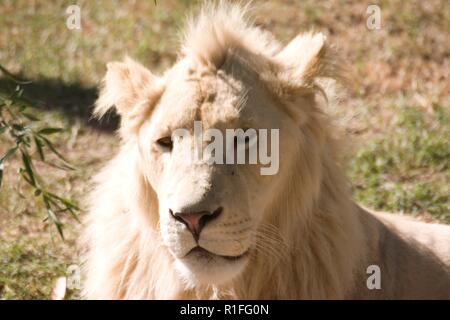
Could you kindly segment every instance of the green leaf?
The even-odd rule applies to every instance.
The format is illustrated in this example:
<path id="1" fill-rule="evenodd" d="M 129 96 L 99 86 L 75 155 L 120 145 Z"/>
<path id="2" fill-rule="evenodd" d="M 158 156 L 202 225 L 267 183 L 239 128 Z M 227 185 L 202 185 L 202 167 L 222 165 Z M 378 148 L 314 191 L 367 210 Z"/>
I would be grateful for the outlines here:
<path id="1" fill-rule="evenodd" d="M 23 126 L 19 124 L 14 123 L 12 126 L 13 129 L 17 131 L 24 131 L 24 126 Z"/>
<path id="2" fill-rule="evenodd" d="M 56 224 L 57 224 L 61 225 L 62 223 L 61 222 L 56 215 L 52 209 L 47 209 L 48 215 L 48 216 L 50 219 L 51 220 Z"/>
<path id="3" fill-rule="evenodd" d="M 8 126 L 6 125 L 2 126 L 0 128 L 0 135 L 4 133 L 8 128 Z"/>
<path id="4" fill-rule="evenodd" d="M 19 79 L 10 72 L 5 68 L 1 65 L 0 66 L 0 71 L 4 74 L 9 78 L 15 82 L 19 84 L 27 84 L 31 83 L 31 81 L 27 81 L 21 80 Z"/>
<path id="5" fill-rule="evenodd" d="M 69 163 L 56 149 L 51 142 L 51 141 L 46 138 L 42 136 L 39 137 L 42 138 L 52 152 L 67 164 L 69 164 Z"/>
<path id="6" fill-rule="evenodd" d="M 40 130 L 39 129 L 38 134 L 50 135 L 56 133 L 61 132 L 64 130 L 61 128 L 45 128 Z"/>
<path id="7" fill-rule="evenodd" d="M 78 215 L 74 210 L 74 208 L 69 207 L 67 208 L 71 214 L 72 217 L 79 223 L 81 223 L 81 221 L 78 216 Z"/>
<path id="8" fill-rule="evenodd" d="M 61 170 L 65 170 L 67 171 L 72 170 L 76 170 L 76 168 L 72 166 L 71 165 L 66 163 L 60 164 L 53 163 L 46 161 L 45 162 L 46 164 L 50 166 Z"/>
<path id="9" fill-rule="evenodd" d="M 50 209 L 47 209 L 48 216 L 49 218 L 55 225 L 59 234 L 64 241 L 64 236 L 62 228 L 63 226 L 61 222 L 56 215 L 53 210 L 49 208 Z"/>
<path id="10" fill-rule="evenodd" d="M 53 193 L 49 192 L 47 192 L 47 194 L 56 199 L 60 201 L 65 205 L 74 209 L 80 211 L 80 207 L 79 209 L 71 200 L 64 198 L 61 197 Z"/>
<path id="11" fill-rule="evenodd" d="M 32 161 L 29 155 L 26 151 L 22 150 L 21 149 L 22 157 L 22 161 L 25 167 L 25 170 L 30 180 L 32 185 L 36 187 L 36 182 L 34 174 L 32 168 Z"/>
<path id="12" fill-rule="evenodd" d="M 23 89 L 20 85 L 17 85 L 15 89 L 16 95 L 16 96 L 20 98 L 22 95 L 24 90 Z"/>
<path id="13" fill-rule="evenodd" d="M 25 173 L 25 170 L 22 168 L 20 168 L 19 173 L 25 181 L 31 185 L 32 185 L 32 181 L 29 179 Z"/>
<path id="14" fill-rule="evenodd" d="M 39 140 L 39 138 L 35 136 L 34 139 L 35 145 L 38 153 L 41 160 L 41 161 L 45 161 L 45 156 L 43 152 L 43 144 L 41 140 Z"/>
<path id="15" fill-rule="evenodd" d="M 26 108 L 26 105 L 22 105 L 18 107 L 18 113 L 22 114 Z"/>
<path id="16" fill-rule="evenodd" d="M 29 120 L 32 121 L 40 121 L 40 119 L 32 114 L 31 114 L 27 112 L 22 112 L 21 114 Z"/>
<path id="17" fill-rule="evenodd" d="M 16 151 L 18 149 L 17 145 L 16 147 L 12 148 L 6 152 L 6 153 L 0 160 L 0 164 L 3 164 L 3 162 L 13 155 Z"/>

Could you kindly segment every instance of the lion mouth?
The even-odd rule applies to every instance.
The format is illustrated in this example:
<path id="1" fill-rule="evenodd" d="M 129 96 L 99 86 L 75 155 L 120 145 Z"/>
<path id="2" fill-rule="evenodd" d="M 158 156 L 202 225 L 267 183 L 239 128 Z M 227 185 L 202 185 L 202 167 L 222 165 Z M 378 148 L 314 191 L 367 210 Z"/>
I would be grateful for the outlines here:
<path id="1" fill-rule="evenodd" d="M 196 246 L 188 252 L 185 256 L 185 257 L 190 256 L 194 256 L 194 255 L 201 259 L 206 259 L 211 260 L 217 257 L 219 257 L 229 261 L 235 261 L 240 259 L 247 255 L 248 251 L 248 250 L 241 254 L 236 256 L 233 256 L 221 255 L 213 253 L 199 246 Z"/>

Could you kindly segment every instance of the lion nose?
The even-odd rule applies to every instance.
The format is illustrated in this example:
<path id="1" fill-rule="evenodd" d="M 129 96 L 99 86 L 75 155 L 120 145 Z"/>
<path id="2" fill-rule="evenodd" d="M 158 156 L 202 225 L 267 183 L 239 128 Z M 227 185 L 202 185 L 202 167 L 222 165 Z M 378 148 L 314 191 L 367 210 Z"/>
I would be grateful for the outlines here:
<path id="1" fill-rule="evenodd" d="M 170 208 L 169 211 L 170 213 L 176 220 L 181 222 L 186 225 L 186 226 L 192 234 L 195 240 L 198 241 L 201 232 L 204 226 L 211 221 L 215 219 L 222 213 L 223 209 L 224 208 L 220 207 L 212 212 L 208 211 L 192 212 L 193 213 L 181 212 L 173 212 Z"/>

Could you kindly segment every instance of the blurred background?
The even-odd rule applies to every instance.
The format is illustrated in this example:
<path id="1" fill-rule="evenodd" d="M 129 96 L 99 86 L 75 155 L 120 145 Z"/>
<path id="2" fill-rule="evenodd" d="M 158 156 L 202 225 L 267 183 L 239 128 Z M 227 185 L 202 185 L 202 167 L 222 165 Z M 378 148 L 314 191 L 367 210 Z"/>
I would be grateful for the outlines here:
<path id="1" fill-rule="evenodd" d="M 258 25 L 274 33 L 281 42 L 286 43 L 298 33 L 312 29 L 326 33 L 349 65 L 353 80 L 339 107 L 333 115 L 345 128 L 346 139 L 351 141 L 347 170 L 355 198 L 370 208 L 414 215 L 421 220 L 450 223 L 450 6 L 447 0 L 415 1 L 331 1 L 299 0 L 255 1 L 253 15 Z M 201 1 L 174 0 L 128 1 L 62 1 L 0 0 L 0 65 L 11 73 L 0 72 L 0 106 L 12 107 L 26 103 L 28 116 L 22 121 L 31 121 L 30 127 L 39 129 L 41 140 L 44 134 L 56 149 L 76 170 L 61 170 L 51 165 L 61 159 L 48 145 L 44 151 L 49 152 L 45 161 L 39 161 L 39 148 L 30 145 L 28 156 L 33 159 L 32 170 L 41 177 L 44 188 L 76 204 L 78 216 L 82 218 L 85 205 L 83 198 L 90 186 L 89 180 L 116 151 L 119 141 L 114 132 L 118 120 L 113 114 L 101 122 L 90 119 L 91 108 L 97 96 L 97 89 L 108 61 L 122 59 L 127 53 L 157 73 L 161 73 L 175 61 L 183 22 L 186 15 L 198 9 Z M 3 183 L 0 189 L 0 299 L 50 299 L 57 279 L 66 276 L 68 266 L 82 264 L 76 240 L 81 227 L 66 208 L 58 211 L 56 218 L 48 208 L 42 192 L 25 180 L 28 173 L 27 158 L 17 152 L 0 164 Z M 17 135 L 8 134 L 21 127 L 0 132 L 0 158 L 17 143 Z M 372 30 L 367 26 L 367 7 L 372 4 L 379 5 L 381 20 L 380 28 Z M 70 5 L 79 5 L 81 28 L 70 30 L 66 24 L 69 15 L 66 11 Z M 79 298 L 78 289 L 67 290 L 66 298 Z M 20 97 L 10 98 L 20 85 Z M 7 117 L 5 109 L 0 109 L 1 117 Z M 64 230 L 64 241 L 59 233 Z"/>

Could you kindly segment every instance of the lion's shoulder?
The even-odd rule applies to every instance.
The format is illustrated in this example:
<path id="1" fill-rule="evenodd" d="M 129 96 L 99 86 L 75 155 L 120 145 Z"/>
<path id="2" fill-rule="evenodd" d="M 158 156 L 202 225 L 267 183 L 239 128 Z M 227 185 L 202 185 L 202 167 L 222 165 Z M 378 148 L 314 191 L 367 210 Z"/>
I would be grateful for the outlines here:
<path id="1" fill-rule="evenodd" d="M 413 245 L 416 245 L 419 250 L 422 246 L 436 255 L 439 259 L 443 260 L 446 264 L 450 264 L 450 246 L 447 244 L 450 243 L 450 226 L 436 223 L 427 223 L 419 221 L 411 217 L 397 214 L 383 213 L 374 213 L 375 216 L 389 229 L 395 232 L 400 237 Z"/>

